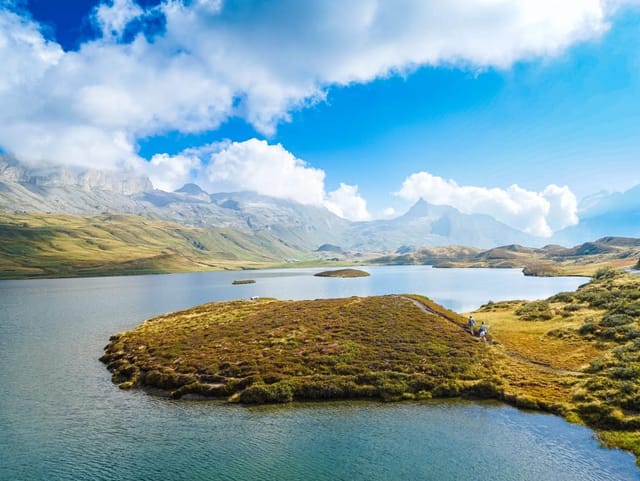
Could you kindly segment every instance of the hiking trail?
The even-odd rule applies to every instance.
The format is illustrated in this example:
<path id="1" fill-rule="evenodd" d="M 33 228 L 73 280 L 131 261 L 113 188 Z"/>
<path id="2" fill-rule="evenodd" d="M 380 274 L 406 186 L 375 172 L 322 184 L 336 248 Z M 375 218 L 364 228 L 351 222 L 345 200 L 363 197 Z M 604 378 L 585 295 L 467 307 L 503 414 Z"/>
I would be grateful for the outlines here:
<path id="1" fill-rule="evenodd" d="M 528 358 L 517 352 L 509 351 L 503 346 L 492 341 L 489 341 L 489 345 L 494 349 L 499 351 L 506 356 L 517 362 L 525 363 L 542 371 L 553 374 L 564 375 L 582 376 L 585 374 L 580 371 L 569 370 L 567 369 L 555 368 L 547 363 Z M 405 296 L 398 296 L 402 299 L 410 301 L 417 307 L 426 313 L 434 315 L 444 320 L 457 326 L 468 334 L 468 330 L 461 324 L 440 314 L 418 300 Z M 478 340 L 480 339 L 474 337 L 473 339 Z"/>

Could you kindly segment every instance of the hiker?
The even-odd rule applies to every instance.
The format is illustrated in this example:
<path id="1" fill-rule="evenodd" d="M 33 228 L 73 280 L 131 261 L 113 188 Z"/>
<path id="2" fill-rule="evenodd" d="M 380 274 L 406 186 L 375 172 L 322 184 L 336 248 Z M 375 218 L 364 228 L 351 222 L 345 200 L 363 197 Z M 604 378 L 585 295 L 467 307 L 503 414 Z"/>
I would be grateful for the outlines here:
<path id="1" fill-rule="evenodd" d="M 472 315 L 471 315 L 468 320 L 468 328 L 472 335 L 474 334 L 474 331 L 475 321 Z"/>
<path id="2" fill-rule="evenodd" d="M 482 321 L 479 332 L 479 337 L 484 341 L 482 342 L 487 342 L 486 337 L 488 329 L 488 328 L 484 321 Z"/>

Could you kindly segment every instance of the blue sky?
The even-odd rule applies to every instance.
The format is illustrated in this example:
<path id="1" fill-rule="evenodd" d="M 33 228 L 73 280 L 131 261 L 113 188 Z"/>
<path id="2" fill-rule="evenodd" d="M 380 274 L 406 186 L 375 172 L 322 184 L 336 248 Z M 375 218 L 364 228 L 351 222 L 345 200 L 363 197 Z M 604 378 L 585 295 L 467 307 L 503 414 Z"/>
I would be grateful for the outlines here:
<path id="1" fill-rule="evenodd" d="M 400 214 L 421 196 L 432 203 L 446 203 L 467 212 L 487 213 L 521 230 L 543 236 L 577 222 L 578 200 L 601 190 L 622 191 L 640 183 L 640 6 L 634 1 L 569 0 L 565 2 L 453 0 L 449 2 L 356 0 L 339 9 L 336 2 L 280 0 L 269 2 L 195 0 L 29 1 L 17 2 L 0 1 L 0 31 L 13 49 L 0 50 L 15 74 L 0 78 L 0 102 L 8 98 L 0 132 L 0 148 L 31 164 L 58 163 L 104 168 L 128 168 L 145 173 L 159 188 L 172 189 L 194 180 L 210 191 L 247 189 L 326 207 L 344 217 L 360 220 Z"/>

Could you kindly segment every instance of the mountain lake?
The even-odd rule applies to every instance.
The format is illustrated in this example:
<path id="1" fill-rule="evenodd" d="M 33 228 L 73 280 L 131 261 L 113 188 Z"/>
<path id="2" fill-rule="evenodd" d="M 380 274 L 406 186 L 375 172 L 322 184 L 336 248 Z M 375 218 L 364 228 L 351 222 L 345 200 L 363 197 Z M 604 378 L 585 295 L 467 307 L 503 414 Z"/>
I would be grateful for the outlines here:
<path id="1" fill-rule="evenodd" d="M 371 276 L 351 279 L 313 277 L 320 269 L 295 269 L 73 279 L 0 281 L 0 480 L 438 480 L 563 480 L 640 480 L 640 473 L 631 454 L 600 447 L 591 430 L 551 415 L 522 411 L 495 402 L 443 401 L 384 403 L 366 402 L 334 402 L 252 407 L 229 405 L 219 401 L 176 401 L 136 391 L 121 391 L 110 381 L 111 374 L 98 360 L 111 334 L 132 328 L 147 318 L 206 302 L 259 296 L 286 299 L 307 299 L 403 293 L 423 294 L 457 312 L 469 311 L 491 300 L 544 298 L 561 291 L 575 290 L 586 278 L 527 278 L 517 269 L 435 269 L 425 266 L 363 267 Z M 232 285 L 233 280 L 254 279 L 256 283 Z"/>

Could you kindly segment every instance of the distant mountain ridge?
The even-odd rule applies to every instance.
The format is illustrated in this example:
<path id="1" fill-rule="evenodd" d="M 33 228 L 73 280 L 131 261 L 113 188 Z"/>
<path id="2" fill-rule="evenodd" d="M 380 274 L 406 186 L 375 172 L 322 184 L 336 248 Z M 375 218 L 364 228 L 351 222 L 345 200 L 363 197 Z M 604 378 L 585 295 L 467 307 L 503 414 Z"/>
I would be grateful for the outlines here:
<path id="1" fill-rule="evenodd" d="M 153 219 L 177 222 L 188 226 L 229 228 L 248 233 L 266 233 L 297 250 L 311 252 L 326 244 L 334 245 L 344 252 L 393 251 L 404 245 L 429 246 L 463 243 L 469 245 L 486 248 L 506 243 L 540 244 L 541 241 L 509 227 L 488 216 L 462 214 L 452 207 L 431 205 L 421 199 L 405 215 L 395 219 L 366 222 L 351 222 L 335 215 L 322 207 L 303 205 L 293 201 L 269 197 L 251 192 L 219 193 L 209 194 L 196 184 L 187 184 L 173 193 L 155 189 L 147 178 L 127 173 L 84 170 L 62 167 L 33 170 L 3 155 L 0 159 L 0 209 L 8 212 L 19 211 L 90 215 L 111 212 L 140 215 Z"/>
<path id="2" fill-rule="evenodd" d="M 504 244 L 519 243 L 534 245 L 542 245 L 545 241 L 516 230 L 486 215 L 474 214 L 464 214 L 451 206 L 433 205 L 420 198 L 407 213 L 394 219 L 373 221 L 356 225 L 354 229 L 357 233 L 354 237 L 359 244 L 372 246 L 378 250 L 387 251 L 400 249 L 410 245 L 426 247 L 449 245 L 463 245 L 482 248 L 489 248 Z"/>
<path id="3" fill-rule="evenodd" d="M 0 211 L 55 213 L 79 215 L 93 215 L 107 212 L 138 215 L 154 220 L 164 220 L 196 227 L 233 229 L 241 233 L 266 235 L 296 251 L 313 252 L 325 245 L 336 246 L 336 253 L 347 256 L 359 252 L 391 253 L 400 249 L 455 245 L 462 245 L 484 249 L 513 244 L 540 247 L 549 243 L 575 245 L 586 240 L 612 235 L 640 237 L 640 188 L 611 196 L 599 195 L 590 200 L 584 211 L 585 217 L 579 225 L 563 230 L 551 239 L 537 238 L 510 227 L 487 215 L 465 214 L 450 206 L 431 204 L 421 199 L 405 214 L 393 219 L 362 222 L 352 222 L 339 217 L 320 206 L 303 205 L 293 201 L 265 196 L 252 192 L 208 193 L 195 183 L 187 184 L 172 193 L 155 189 L 148 178 L 133 173 L 60 167 L 33 169 L 6 155 L 0 155 Z M 606 230 L 612 224 L 616 229 Z"/>

